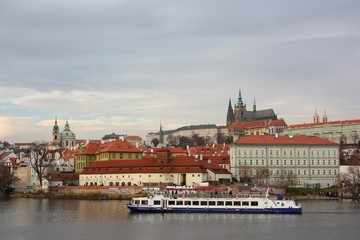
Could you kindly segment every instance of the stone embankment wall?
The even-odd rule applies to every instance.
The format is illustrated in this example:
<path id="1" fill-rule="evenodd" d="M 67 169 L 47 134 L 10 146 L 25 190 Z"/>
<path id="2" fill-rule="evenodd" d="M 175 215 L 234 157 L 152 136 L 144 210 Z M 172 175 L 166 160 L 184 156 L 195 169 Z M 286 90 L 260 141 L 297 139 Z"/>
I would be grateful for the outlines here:
<path id="1" fill-rule="evenodd" d="M 66 193 L 79 194 L 97 193 L 106 194 L 134 194 L 139 193 L 143 191 L 143 187 L 135 186 L 118 186 L 114 187 L 104 186 L 58 186 L 60 187 L 53 188 L 52 191 L 59 193 L 68 194 Z"/>

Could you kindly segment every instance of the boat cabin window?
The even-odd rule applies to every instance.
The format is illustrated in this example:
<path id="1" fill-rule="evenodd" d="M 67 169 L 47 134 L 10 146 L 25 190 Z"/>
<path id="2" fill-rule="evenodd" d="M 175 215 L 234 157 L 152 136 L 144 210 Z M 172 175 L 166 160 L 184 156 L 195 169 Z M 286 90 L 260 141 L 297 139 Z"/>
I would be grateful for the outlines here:
<path id="1" fill-rule="evenodd" d="M 224 201 L 217 201 L 217 206 L 224 206 Z"/>
<path id="2" fill-rule="evenodd" d="M 209 206 L 215 206 L 215 203 L 217 202 L 213 201 L 209 201 Z"/>
<path id="3" fill-rule="evenodd" d="M 183 201 L 176 201 L 176 205 L 183 205 Z"/>
<path id="4" fill-rule="evenodd" d="M 148 205 L 148 200 L 142 200 L 141 203 L 143 205 Z"/>
<path id="5" fill-rule="evenodd" d="M 241 206 L 241 202 L 239 201 L 234 201 L 234 206 Z"/>
<path id="6" fill-rule="evenodd" d="M 175 201 L 174 200 L 170 200 L 169 202 L 168 200 L 168 205 L 175 205 Z"/>
<path id="7" fill-rule="evenodd" d="M 154 205 L 160 205 L 161 203 L 161 201 L 159 200 L 154 200 Z"/>
<path id="8" fill-rule="evenodd" d="M 232 206 L 232 202 L 230 201 L 226 201 L 225 204 L 227 206 Z"/>
<path id="9" fill-rule="evenodd" d="M 242 204 L 242 206 L 249 206 L 249 202 L 247 201 L 243 201 Z"/>
<path id="10" fill-rule="evenodd" d="M 251 206 L 258 206 L 258 202 L 256 201 L 251 201 Z"/>
<path id="11" fill-rule="evenodd" d="M 199 205 L 199 201 L 194 201 L 193 200 L 192 205 L 198 206 Z"/>
<path id="12" fill-rule="evenodd" d="M 191 205 L 191 201 L 184 201 L 184 205 L 189 205 L 187 206 Z"/>
<path id="13" fill-rule="evenodd" d="M 207 201 L 201 201 L 201 206 L 207 206 L 207 204 L 208 206 Z"/>
<path id="14" fill-rule="evenodd" d="M 135 202 L 134 203 L 138 205 L 139 203 L 140 205 L 140 200 L 135 200 Z"/>

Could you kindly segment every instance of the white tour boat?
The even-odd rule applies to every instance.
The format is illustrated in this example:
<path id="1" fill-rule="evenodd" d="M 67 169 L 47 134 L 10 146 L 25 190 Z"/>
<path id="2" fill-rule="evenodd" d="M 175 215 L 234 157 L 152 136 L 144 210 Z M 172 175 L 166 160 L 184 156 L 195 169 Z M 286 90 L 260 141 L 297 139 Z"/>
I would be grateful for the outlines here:
<path id="1" fill-rule="evenodd" d="M 272 199 L 269 196 L 269 190 L 267 190 L 265 198 L 260 195 L 241 194 L 223 196 L 220 194 L 212 194 L 206 197 L 197 195 L 191 192 L 187 193 L 174 194 L 167 192 L 155 192 L 145 197 L 141 197 L 133 198 L 131 202 L 127 206 L 130 211 L 136 213 L 155 213 L 159 212 L 164 213 L 168 212 L 211 213 L 252 213 L 297 214 L 302 214 L 302 207 L 300 203 L 297 204 L 294 200 Z"/>

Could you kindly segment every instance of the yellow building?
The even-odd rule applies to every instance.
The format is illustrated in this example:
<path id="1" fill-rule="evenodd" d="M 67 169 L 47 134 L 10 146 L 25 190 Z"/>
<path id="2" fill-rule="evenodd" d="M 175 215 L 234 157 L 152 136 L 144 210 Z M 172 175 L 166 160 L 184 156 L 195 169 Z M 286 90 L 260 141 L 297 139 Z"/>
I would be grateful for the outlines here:
<path id="1" fill-rule="evenodd" d="M 76 162 L 76 172 L 79 173 L 87 166 L 91 164 L 96 161 L 126 160 L 137 160 L 141 159 L 142 155 L 142 151 L 135 146 L 129 142 L 123 139 L 118 139 L 111 141 L 102 143 L 94 141 L 88 143 L 84 146 L 80 147 L 79 151 L 75 154 Z"/>

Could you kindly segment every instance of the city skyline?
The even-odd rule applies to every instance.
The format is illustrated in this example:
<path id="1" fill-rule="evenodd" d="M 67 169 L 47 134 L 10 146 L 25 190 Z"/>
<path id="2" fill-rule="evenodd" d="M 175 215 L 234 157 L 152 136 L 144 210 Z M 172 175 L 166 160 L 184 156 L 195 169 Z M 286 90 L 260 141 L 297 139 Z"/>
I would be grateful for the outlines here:
<path id="1" fill-rule="evenodd" d="M 145 139 L 146 133 L 158 131 L 161 122 L 164 130 L 176 129 L 182 126 L 204 124 L 226 125 L 226 117 L 229 98 L 235 105 L 240 88 L 248 110 L 252 110 L 254 97 L 258 110 L 272 108 L 279 118 L 284 118 L 287 124 L 311 123 L 315 107 L 321 117 L 325 108 L 330 121 L 359 119 L 360 105 L 357 104 L 360 55 L 359 41 L 360 3 L 349 0 L 344 1 L 338 0 L 302 2 L 281 0 L 272 2 L 216 1 L 184 1 L 178 2 L 156 1 L 85 1 L 79 0 L 55 2 L 40 0 L 26 2 L 14 1 L 0 1 L 0 139 L 12 142 L 26 142 L 38 140 L 51 140 L 51 134 L 56 116 L 61 132 L 67 119 L 71 129 L 78 139 L 98 139 L 110 133 L 137 135 Z"/>

